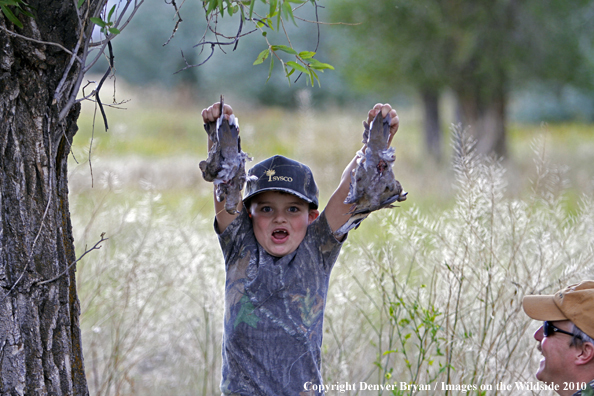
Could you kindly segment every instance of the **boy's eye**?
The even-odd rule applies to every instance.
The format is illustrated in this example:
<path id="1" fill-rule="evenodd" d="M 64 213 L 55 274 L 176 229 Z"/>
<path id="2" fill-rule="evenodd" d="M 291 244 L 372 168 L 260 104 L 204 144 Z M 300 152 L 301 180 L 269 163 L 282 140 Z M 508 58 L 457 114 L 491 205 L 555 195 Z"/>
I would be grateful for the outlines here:
<path id="1" fill-rule="evenodd" d="M 292 213 L 295 213 L 299 212 L 299 208 L 295 206 L 290 206 L 292 207 L 289 207 L 288 211 Z"/>
<path id="2" fill-rule="evenodd" d="M 261 209 L 262 212 L 267 213 L 272 212 L 272 208 L 269 206 L 263 206 Z"/>

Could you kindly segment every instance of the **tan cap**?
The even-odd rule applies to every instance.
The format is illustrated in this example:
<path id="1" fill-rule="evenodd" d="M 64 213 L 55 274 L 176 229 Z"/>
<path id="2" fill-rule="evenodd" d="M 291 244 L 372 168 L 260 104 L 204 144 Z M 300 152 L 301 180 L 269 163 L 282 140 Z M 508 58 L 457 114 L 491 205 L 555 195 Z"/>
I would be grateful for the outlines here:
<path id="1" fill-rule="evenodd" d="M 524 297 L 523 302 L 523 308 L 526 314 L 533 319 L 543 321 L 553 321 L 568 320 L 572 322 L 582 331 L 592 338 L 594 338 L 594 281 L 590 280 L 586 280 L 568 287 L 559 291 L 553 295 L 529 295 Z"/>

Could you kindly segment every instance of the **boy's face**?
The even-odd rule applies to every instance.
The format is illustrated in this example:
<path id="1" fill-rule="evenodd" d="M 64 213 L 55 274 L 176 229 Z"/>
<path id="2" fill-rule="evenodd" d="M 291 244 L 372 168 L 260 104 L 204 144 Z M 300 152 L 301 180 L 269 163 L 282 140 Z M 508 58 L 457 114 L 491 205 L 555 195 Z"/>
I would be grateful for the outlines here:
<path id="1" fill-rule="evenodd" d="M 291 194 L 274 191 L 267 191 L 257 195 L 251 199 L 249 211 L 253 226 L 255 236 L 260 245 L 272 256 L 281 257 L 295 251 L 305 237 L 308 225 L 318 217 L 319 211 L 309 208 L 309 204 L 303 200 Z"/>

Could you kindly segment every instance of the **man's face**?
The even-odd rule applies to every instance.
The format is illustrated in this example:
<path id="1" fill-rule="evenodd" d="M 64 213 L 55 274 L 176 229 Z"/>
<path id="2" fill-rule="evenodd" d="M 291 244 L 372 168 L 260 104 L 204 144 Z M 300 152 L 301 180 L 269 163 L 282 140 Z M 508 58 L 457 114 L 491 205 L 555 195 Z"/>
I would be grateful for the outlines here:
<path id="1" fill-rule="evenodd" d="M 255 237 L 261 246 L 270 254 L 277 257 L 282 257 L 296 250 L 306 235 L 307 227 L 318 215 L 318 210 L 309 210 L 309 204 L 303 200 L 293 195 L 276 191 L 266 191 L 255 196 L 251 201 L 249 211 L 252 220 Z"/>
<path id="2" fill-rule="evenodd" d="M 538 349 L 542 354 L 539 368 L 536 374 L 537 379 L 547 384 L 555 383 L 560 384 L 565 381 L 568 381 L 568 370 L 571 370 L 573 360 L 572 355 L 575 357 L 575 348 L 570 346 L 572 336 L 557 332 L 545 338 L 543 331 L 543 325 L 534 333 L 534 338 L 539 342 Z M 571 333 L 573 329 L 571 321 L 554 321 L 553 324 L 558 328 Z"/>

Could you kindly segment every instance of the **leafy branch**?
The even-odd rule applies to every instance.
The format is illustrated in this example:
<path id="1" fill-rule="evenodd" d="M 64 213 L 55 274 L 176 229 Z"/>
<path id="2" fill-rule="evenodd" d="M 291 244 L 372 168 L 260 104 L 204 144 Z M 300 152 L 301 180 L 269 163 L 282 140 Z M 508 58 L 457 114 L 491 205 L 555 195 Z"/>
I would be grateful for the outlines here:
<path id="1" fill-rule="evenodd" d="M 296 71 L 306 74 L 310 79 L 312 86 L 314 85 L 314 81 L 316 81 L 320 84 L 316 71 L 323 71 L 326 69 L 335 69 L 332 65 L 325 63 L 319 61 L 313 57 L 316 53 L 312 51 L 304 51 L 298 52 L 292 47 L 284 45 L 269 45 L 269 48 L 262 51 L 252 65 L 257 65 L 263 63 L 266 59 L 270 57 L 270 66 L 268 78 L 270 78 L 274 64 L 274 58 L 269 55 L 274 55 L 282 63 L 287 79 Z M 278 54 L 279 51 L 294 55 L 297 61 L 290 61 L 284 62 Z"/>
<path id="2" fill-rule="evenodd" d="M 313 51 L 298 51 L 292 46 L 289 35 L 284 26 L 285 21 L 290 21 L 297 27 L 294 11 L 306 4 L 307 0 L 203 0 L 203 6 L 206 14 L 207 24 L 207 29 L 201 40 L 195 47 L 200 47 L 202 51 L 206 48 L 210 47 L 210 52 L 206 59 L 198 64 L 189 64 L 182 53 L 186 66 L 179 71 L 205 64 L 213 55 L 217 46 L 224 52 L 223 46 L 233 46 L 233 51 L 238 46 L 239 39 L 256 31 L 260 31 L 266 42 L 267 48 L 260 52 L 253 64 L 257 65 L 262 64 L 265 60 L 270 59 L 268 79 L 270 79 L 275 63 L 275 58 L 280 64 L 290 84 L 290 78 L 296 71 L 309 77 L 312 87 L 316 81 L 320 84 L 318 72 L 328 69 L 334 70 L 333 66 L 315 59 L 317 48 Z M 228 36 L 217 29 L 218 17 L 231 16 L 239 13 L 239 27 L 234 36 Z M 281 28 L 289 45 L 274 44 L 269 41 L 268 33 L 273 32 L 279 32 Z M 244 22 L 249 22 L 255 27 L 251 30 L 244 32 Z M 294 60 L 287 61 L 280 57 L 282 53 L 294 56 Z M 172 37 L 177 29 L 180 20 L 179 11 L 176 5 L 172 3 L 176 9 L 176 13 L 179 19 L 173 32 Z M 215 36 L 215 40 L 206 40 L 209 32 Z M 315 0 L 308 0 L 316 8 L 316 20 L 317 18 L 317 5 Z M 256 4 L 261 2 L 264 6 L 260 5 L 256 10 Z M 318 31 L 318 45 L 319 43 L 319 29 Z M 297 8 L 292 8 L 294 3 Z M 314 23 L 319 24 L 318 20 Z"/>
<path id="3" fill-rule="evenodd" d="M 0 8 L 5 16 L 9 20 L 16 26 L 22 29 L 24 24 L 18 18 L 21 14 L 34 19 L 34 15 L 28 9 L 34 10 L 34 8 L 26 3 L 22 0 L 0 0 Z M 14 11 L 10 8 L 8 7 L 13 7 Z"/>
<path id="4" fill-rule="evenodd" d="M 107 35 L 111 34 L 116 35 L 120 33 L 120 30 L 114 26 L 114 21 L 112 21 L 112 17 L 116 9 L 116 5 L 113 5 L 109 12 L 107 17 L 107 21 L 99 17 L 90 17 L 90 21 L 101 28 L 101 32 L 107 36 Z M 80 7 L 84 2 L 86 0 L 79 0 L 78 6 Z"/>

